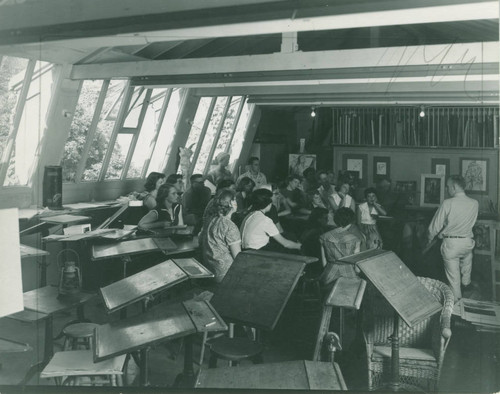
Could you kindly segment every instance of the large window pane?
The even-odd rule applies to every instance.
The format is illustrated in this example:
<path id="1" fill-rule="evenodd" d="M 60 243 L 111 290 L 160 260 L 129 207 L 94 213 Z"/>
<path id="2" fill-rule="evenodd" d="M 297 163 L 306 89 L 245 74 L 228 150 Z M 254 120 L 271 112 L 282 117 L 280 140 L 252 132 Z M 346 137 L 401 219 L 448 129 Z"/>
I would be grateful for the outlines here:
<path id="1" fill-rule="evenodd" d="M 53 66 L 49 63 L 43 62 L 37 62 L 24 107 L 20 124 L 18 129 L 14 148 L 10 159 L 4 186 L 17 185 L 28 185 L 39 155 L 39 144 L 42 140 L 46 129 L 46 120 L 47 112 L 52 95 L 54 72 Z"/>
<path id="2" fill-rule="evenodd" d="M 125 118 L 123 127 L 130 128 L 137 128 L 140 114 L 142 107 L 146 91 L 145 87 L 136 87 L 133 93 L 130 104 L 129 109 Z"/>
<path id="3" fill-rule="evenodd" d="M 200 101 L 194 119 L 189 135 L 186 145 L 188 147 L 194 145 L 192 150 L 194 151 L 196 146 L 200 141 L 200 137 L 201 133 L 210 105 L 212 98 L 208 97 L 204 97 L 200 99 Z"/>
<path id="4" fill-rule="evenodd" d="M 239 106 L 241 102 L 242 96 L 236 96 L 238 97 L 233 97 L 229 108 L 219 137 L 216 143 L 217 143 L 216 148 L 214 152 L 214 158 L 221 152 L 225 151 L 228 144 L 231 138 L 232 133 L 235 120 Z"/>
<path id="5" fill-rule="evenodd" d="M 4 56 L 1 61 L 0 66 L 0 158 L 2 157 L 9 135 L 12 131 L 15 110 L 21 88 L 22 83 L 24 79 L 26 70 L 29 60 L 12 57 Z"/>
<path id="6" fill-rule="evenodd" d="M 153 141 L 158 125 L 159 118 L 161 111 L 168 89 L 153 89 L 152 93 L 141 128 L 139 136 L 127 174 L 127 178 L 136 178 L 140 177 L 144 166 L 147 159 L 149 159 L 152 152 L 152 147 Z"/>
<path id="7" fill-rule="evenodd" d="M 223 111 L 229 97 L 218 97 L 212 114 L 203 143 L 202 147 L 199 154 L 193 173 L 201 173 L 203 172 L 208 161 L 213 159 L 208 157 L 216 134 L 217 129 L 219 125 L 222 120 Z"/>
<path id="8" fill-rule="evenodd" d="M 175 126 L 179 111 L 181 95 L 181 89 L 174 89 L 171 96 L 163 123 L 162 123 L 160 132 L 154 151 L 148 170 L 148 173 L 153 171 L 160 172 L 164 170 L 168 158 L 171 153 L 172 146 L 171 145 L 175 130 Z"/>
<path id="9" fill-rule="evenodd" d="M 251 112 L 252 104 L 245 103 L 242 110 L 231 145 L 229 150 L 230 156 L 230 163 L 228 167 L 230 171 L 234 173 L 236 162 L 240 156 L 243 145 L 244 140 L 247 130 L 250 112 Z"/>
<path id="10" fill-rule="evenodd" d="M 63 168 L 63 180 L 66 182 L 74 182 L 77 169 L 85 144 L 89 130 L 96 107 L 99 95 L 103 85 L 103 80 L 96 81 L 84 80 L 71 126 L 70 133 L 65 145 L 63 156 L 61 164 Z"/>
<path id="11" fill-rule="evenodd" d="M 85 169 L 83 175 L 83 180 L 90 181 L 97 181 L 102 167 L 104 157 L 106 152 L 116 119 L 116 115 L 110 115 L 111 112 L 117 111 L 123 98 L 122 92 L 127 82 L 120 80 L 112 80 L 109 86 L 101 113 L 100 119 L 98 123 L 96 131 L 86 162 Z"/>
<path id="12" fill-rule="evenodd" d="M 128 152 L 133 135 L 131 134 L 118 134 L 115 143 L 111 157 L 110 161 L 105 177 L 106 180 L 115 179 L 119 179 L 121 176 L 123 168 L 127 153 Z"/>

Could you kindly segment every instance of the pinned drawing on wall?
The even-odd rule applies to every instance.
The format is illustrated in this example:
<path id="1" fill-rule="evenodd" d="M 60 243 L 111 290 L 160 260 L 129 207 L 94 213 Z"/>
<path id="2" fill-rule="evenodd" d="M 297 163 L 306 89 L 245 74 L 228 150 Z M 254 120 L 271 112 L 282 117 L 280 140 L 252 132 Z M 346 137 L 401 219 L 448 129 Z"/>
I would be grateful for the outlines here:
<path id="1" fill-rule="evenodd" d="M 438 207 L 443 202 L 444 198 L 445 182 L 445 178 L 443 175 L 431 174 L 421 174 L 420 197 L 420 205 L 430 207 Z"/>
<path id="2" fill-rule="evenodd" d="M 373 181 L 376 182 L 382 178 L 390 178 L 390 157 L 379 157 L 375 156 L 373 159 Z"/>
<path id="3" fill-rule="evenodd" d="M 461 158 L 460 161 L 460 174 L 464 177 L 466 185 L 465 190 L 470 193 L 488 193 L 488 159 L 484 158 L 479 159 L 471 158 Z"/>
<path id="4" fill-rule="evenodd" d="M 308 168 L 312 168 L 316 169 L 316 155 L 312 154 L 289 154 L 289 174 L 291 175 L 293 174 L 302 177 L 304 170 Z"/>
<path id="5" fill-rule="evenodd" d="M 443 175 L 445 178 L 449 176 L 450 172 L 450 159 L 434 158 L 432 159 L 431 160 L 431 172 L 434 174 L 439 175 Z"/>
<path id="6" fill-rule="evenodd" d="M 343 154 L 343 170 L 351 172 L 357 172 L 359 177 L 359 184 L 364 187 L 367 183 L 367 155 L 361 154 Z"/>

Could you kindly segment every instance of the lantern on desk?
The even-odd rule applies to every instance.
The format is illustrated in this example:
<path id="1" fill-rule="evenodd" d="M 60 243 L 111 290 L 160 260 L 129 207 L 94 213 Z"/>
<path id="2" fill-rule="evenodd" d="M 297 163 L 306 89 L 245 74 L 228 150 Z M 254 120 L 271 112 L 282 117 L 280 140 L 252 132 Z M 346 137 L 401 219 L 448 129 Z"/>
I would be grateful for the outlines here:
<path id="1" fill-rule="evenodd" d="M 63 249 L 58 253 L 57 257 L 60 274 L 58 289 L 58 298 L 69 298 L 77 295 L 80 293 L 82 286 L 82 280 L 79 265 L 79 256 L 73 249 Z M 72 252 L 76 258 L 75 260 L 62 261 L 60 258 L 63 254 L 67 256 L 67 252 Z"/>

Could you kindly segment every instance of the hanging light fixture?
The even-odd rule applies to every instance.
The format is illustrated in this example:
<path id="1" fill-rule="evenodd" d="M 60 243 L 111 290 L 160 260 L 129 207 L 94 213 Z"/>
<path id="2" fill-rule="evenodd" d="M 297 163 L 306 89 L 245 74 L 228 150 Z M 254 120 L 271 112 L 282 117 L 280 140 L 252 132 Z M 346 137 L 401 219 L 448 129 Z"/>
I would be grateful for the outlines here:
<path id="1" fill-rule="evenodd" d="M 420 106 L 420 111 L 419 116 L 422 118 L 426 116 L 424 115 L 426 115 L 424 110 L 424 106 L 422 106 L 424 105 Z"/>
<path id="2" fill-rule="evenodd" d="M 315 107 L 313 107 L 315 106 L 311 107 L 311 112 L 310 116 L 313 117 L 317 116 L 316 115 Z"/>

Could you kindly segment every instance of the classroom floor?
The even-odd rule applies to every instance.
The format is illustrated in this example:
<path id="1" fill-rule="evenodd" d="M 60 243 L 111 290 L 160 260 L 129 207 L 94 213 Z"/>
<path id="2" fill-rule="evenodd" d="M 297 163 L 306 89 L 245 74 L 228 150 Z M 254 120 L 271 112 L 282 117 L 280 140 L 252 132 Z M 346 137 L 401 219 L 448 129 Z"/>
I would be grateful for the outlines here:
<path id="1" fill-rule="evenodd" d="M 445 357 L 439 389 L 445 392 L 500 392 L 500 373 L 498 355 L 500 336 L 496 334 L 476 332 L 471 326 L 456 320 L 453 326 L 453 334 Z M 263 335 L 262 339 L 265 346 L 264 362 L 276 362 L 311 358 L 319 315 L 319 311 L 311 310 L 301 315 L 297 314 L 296 304 L 292 298 L 274 331 Z M 0 320 L 0 336 L 28 343 L 33 347 L 33 351 L 0 355 L 2 366 L 0 370 L 0 392 L 18 391 L 23 388 L 10 386 L 19 384 L 31 364 L 43 357 L 43 327 L 4 318 Z M 183 355 L 182 340 L 176 340 L 152 347 L 150 354 L 150 363 L 149 378 L 151 387 L 161 389 L 171 388 L 178 373 L 182 372 L 183 364 Z M 336 361 L 339 363 L 349 390 L 366 391 L 367 382 L 363 348 L 353 340 L 354 314 L 347 314 L 345 319 L 344 350 L 336 355 Z M 85 316 L 96 323 L 103 323 L 119 317 L 107 314 L 101 300 L 97 297 L 85 306 Z M 56 389 L 53 380 L 42 379 L 35 375 L 23 392 L 51 392 Z M 138 370 L 134 363 L 130 361 L 127 372 L 127 385 L 138 388 Z M 58 333 L 67 321 L 74 319 L 73 315 L 60 313 L 54 317 L 54 333 Z M 63 340 L 59 339 L 55 341 L 55 351 L 61 350 Z M 199 355 L 200 345 L 194 344 L 195 359 Z M 140 311 L 131 307 L 128 311 L 130 315 Z M 337 330 L 335 322 L 338 321 L 334 312 L 333 328 Z M 209 357 L 205 357 L 203 367 L 207 367 Z M 107 388 L 98 388 L 96 392 L 104 392 Z M 188 298 L 193 294 L 188 292 L 184 296 Z M 66 388 L 61 388 L 60 392 L 65 392 Z"/>

